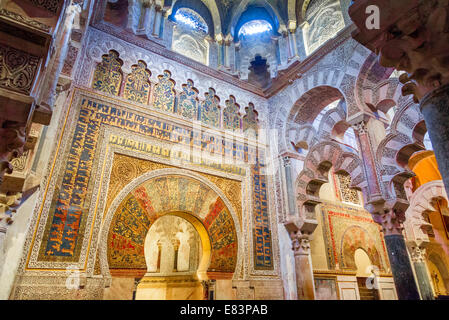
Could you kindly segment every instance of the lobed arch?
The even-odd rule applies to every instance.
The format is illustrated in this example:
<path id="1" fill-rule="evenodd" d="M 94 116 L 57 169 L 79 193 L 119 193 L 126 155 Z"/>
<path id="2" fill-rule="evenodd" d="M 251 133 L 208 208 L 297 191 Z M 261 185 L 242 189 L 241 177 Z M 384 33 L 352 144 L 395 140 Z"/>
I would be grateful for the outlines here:
<path id="1" fill-rule="evenodd" d="M 223 207 L 228 213 L 234 227 L 236 240 L 235 242 L 236 250 L 234 268 L 232 274 L 237 275 L 236 271 L 241 269 L 242 265 L 242 257 L 236 252 L 244 248 L 241 233 L 241 226 L 240 221 L 230 202 L 219 188 L 199 174 L 182 169 L 166 168 L 148 172 L 135 179 L 125 186 L 112 202 L 110 207 L 104 216 L 98 244 L 98 254 L 100 262 L 101 273 L 107 278 L 112 277 L 108 259 L 109 242 L 112 223 L 117 211 L 121 206 L 123 202 L 129 198 L 130 194 L 135 195 L 139 195 L 139 200 L 151 214 L 149 219 L 154 218 L 153 223 L 159 217 L 167 214 L 176 215 L 185 218 L 194 225 L 199 234 L 205 236 L 204 229 L 198 223 L 202 224 L 208 233 L 210 241 L 211 252 L 209 261 L 213 261 L 214 256 L 220 260 L 220 257 L 227 257 L 226 253 L 220 253 L 220 249 L 214 241 L 214 237 L 218 236 L 211 233 L 209 229 L 220 214 L 214 211 L 206 216 L 199 216 L 200 213 L 189 210 L 190 206 L 188 201 L 193 197 L 184 197 L 187 202 L 178 206 L 174 206 L 170 205 L 168 210 L 164 212 L 150 211 L 151 206 L 156 209 L 158 205 L 153 205 L 150 198 L 140 197 L 141 191 L 138 189 L 147 183 L 156 179 L 173 176 L 191 180 L 209 191 L 205 195 L 203 201 L 209 200 L 217 196 L 217 201 L 222 201 Z M 208 244 L 205 240 L 202 244 L 207 256 Z M 202 270 L 207 263 L 202 260 L 200 263 Z M 207 274 L 202 273 L 203 279 L 207 279 Z M 214 270 L 208 269 L 207 272 L 214 272 L 220 270 Z M 207 207 L 205 201 L 203 209 Z M 172 201 L 170 198 L 163 201 Z"/>
<path id="2" fill-rule="evenodd" d="M 331 103 L 340 99 L 344 99 L 343 93 L 337 88 L 327 84 L 328 81 L 332 82 L 332 79 L 335 73 L 330 73 L 328 79 L 324 76 L 317 78 L 323 82 L 308 89 L 309 81 L 301 79 L 299 84 L 298 81 L 290 91 L 291 95 L 287 95 L 290 102 L 285 101 L 292 107 L 284 107 L 284 103 L 278 103 L 281 107 L 277 114 L 275 122 L 278 128 L 278 137 L 280 153 L 288 151 L 293 151 L 294 149 L 289 140 L 296 135 L 292 133 L 294 127 L 305 131 L 297 136 L 293 142 L 296 144 L 300 142 L 301 136 L 308 135 L 307 141 L 309 148 L 314 137 L 318 139 L 317 135 L 312 136 L 312 131 L 308 129 L 307 125 L 311 125 L 313 121 L 324 108 Z M 312 76 L 310 83 L 314 82 Z"/>
<path id="3" fill-rule="evenodd" d="M 394 100 L 396 101 L 400 98 L 401 94 L 396 91 L 401 87 L 396 79 L 389 79 L 394 70 L 393 68 L 386 68 L 380 65 L 378 61 L 377 55 L 369 51 L 369 52 L 360 63 L 360 68 L 357 73 L 357 77 L 355 81 L 355 86 L 354 90 L 356 103 L 360 106 L 361 110 L 359 111 L 368 111 L 375 112 L 377 104 L 388 96 L 394 96 Z"/>
<path id="4" fill-rule="evenodd" d="M 348 120 L 354 118 L 362 111 L 360 107 L 361 105 L 359 94 L 356 94 L 357 88 L 355 84 L 357 78 L 360 74 L 360 70 L 366 59 L 370 55 L 370 51 L 357 43 L 351 43 L 351 56 L 348 60 L 347 64 L 343 67 L 321 68 L 303 75 L 299 78 L 292 82 L 290 86 L 285 89 L 276 96 L 276 105 L 281 106 L 274 111 L 276 115 L 271 122 L 271 125 L 279 129 L 278 133 L 279 149 L 281 153 L 289 150 L 285 139 L 285 135 L 291 113 L 298 106 L 294 104 L 305 94 L 315 88 L 323 86 L 331 87 L 340 91 L 347 106 L 347 114 Z"/>
<path id="5" fill-rule="evenodd" d="M 286 139 L 290 142 L 289 147 L 291 151 L 295 151 L 293 147 L 300 147 L 303 149 L 309 149 L 314 145 L 321 141 L 327 140 L 331 140 L 334 138 L 338 138 L 338 132 L 342 130 L 341 135 L 351 126 L 346 121 L 346 113 L 344 103 L 340 103 L 337 107 L 326 112 L 322 118 L 318 130 L 309 124 L 300 125 L 296 123 L 289 123 L 287 131 L 287 135 Z"/>
<path id="6" fill-rule="evenodd" d="M 366 57 L 361 66 L 359 73 L 357 77 L 357 87 L 362 88 L 374 86 L 379 83 L 389 78 L 393 72 L 395 68 L 390 68 L 384 67 L 380 64 L 378 60 L 378 56 L 369 50 L 370 54 Z"/>
<path id="7" fill-rule="evenodd" d="M 388 109 L 394 105 L 403 104 L 402 90 L 402 86 L 398 79 L 387 79 L 380 82 L 374 87 L 364 88 L 363 93 L 364 101 L 367 106 L 373 111 L 379 110 L 385 113 L 389 110 Z"/>
<path id="8" fill-rule="evenodd" d="M 308 150 L 319 141 L 317 138 L 317 131 L 312 125 L 308 124 L 304 125 L 299 125 L 295 123 L 289 125 L 287 132 L 287 140 L 291 143 L 287 144 L 291 151 L 296 151 L 295 148 L 300 148 L 306 150 Z"/>
<path id="9" fill-rule="evenodd" d="M 344 101 L 342 101 L 337 107 L 330 110 L 326 112 L 323 117 L 319 126 L 318 134 L 320 140 L 325 139 L 330 139 L 338 137 L 340 134 L 344 134 L 346 130 L 350 127 L 349 123 L 345 122 L 347 117 L 346 112 L 344 105 Z"/>
<path id="10" fill-rule="evenodd" d="M 91 86 L 93 75 L 97 64 L 101 63 L 103 54 L 112 50 L 117 52 L 122 63 L 121 69 L 123 73 L 128 74 L 132 73 L 132 67 L 139 61 L 144 62 L 151 73 L 150 80 L 153 86 L 159 82 L 158 75 L 163 75 L 165 71 L 177 70 L 174 64 L 166 62 L 159 63 L 146 53 L 138 50 L 132 50 L 128 47 L 125 47 L 115 41 L 106 41 L 97 43 L 96 41 L 95 45 L 90 46 L 86 53 L 88 58 L 92 59 L 93 62 L 90 66 L 90 77 L 82 80 L 86 86 Z M 263 109 L 266 107 L 264 102 L 244 93 L 243 91 L 236 90 L 230 93 L 228 87 L 219 85 L 211 79 L 204 80 L 198 73 L 190 72 L 178 72 L 171 74 L 175 84 L 174 89 L 178 92 L 182 92 L 185 84 L 191 81 L 199 92 L 198 98 L 204 99 L 210 88 L 214 88 L 217 96 L 222 97 L 227 97 L 231 94 L 236 97 L 241 108 L 240 113 L 243 114 L 243 109 L 250 104 L 254 106 L 259 116 L 259 120 L 261 124 L 265 123 Z M 223 101 L 226 99 L 219 99 Z"/>
<path id="11" fill-rule="evenodd" d="M 332 166 L 336 172 L 342 171 L 350 175 L 352 188 L 366 192 L 367 186 L 361 159 L 351 148 L 348 148 L 336 142 L 329 141 L 325 141 L 317 144 L 311 148 L 307 156 L 304 164 L 304 168 L 299 175 L 296 182 L 297 205 L 299 209 L 300 220 L 303 222 L 305 228 L 313 230 L 316 226 L 315 207 L 321 202 L 319 198 L 319 191 L 322 185 L 329 182 L 328 177 L 328 172 Z"/>
<path id="12" fill-rule="evenodd" d="M 158 218 L 150 227 L 146 236 L 145 241 L 145 260 L 147 260 L 147 267 L 148 265 L 148 251 L 151 249 L 146 247 L 151 230 L 159 220 L 163 217 L 170 216 L 174 216 L 179 217 L 185 220 L 191 224 L 198 234 L 200 239 L 201 247 L 201 251 L 202 255 L 197 267 L 197 273 L 200 279 L 207 279 L 207 272 L 210 262 L 212 254 L 212 247 L 209 235 L 207 230 L 202 222 L 196 217 L 189 212 L 179 211 L 172 211 L 174 212 L 169 212 Z"/>

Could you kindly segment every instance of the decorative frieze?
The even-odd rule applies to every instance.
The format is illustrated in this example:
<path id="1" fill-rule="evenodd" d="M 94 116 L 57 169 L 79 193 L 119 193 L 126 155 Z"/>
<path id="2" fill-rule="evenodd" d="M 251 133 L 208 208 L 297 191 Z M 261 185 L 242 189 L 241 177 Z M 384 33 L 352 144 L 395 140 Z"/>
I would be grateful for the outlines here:
<path id="1" fill-rule="evenodd" d="M 39 57 L 33 55 L 23 51 L 1 44 L 0 45 L 0 67 L 1 71 L 0 76 L 0 87 L 25 94 L 29 94 L 32 88 L 39 65 Z"/>

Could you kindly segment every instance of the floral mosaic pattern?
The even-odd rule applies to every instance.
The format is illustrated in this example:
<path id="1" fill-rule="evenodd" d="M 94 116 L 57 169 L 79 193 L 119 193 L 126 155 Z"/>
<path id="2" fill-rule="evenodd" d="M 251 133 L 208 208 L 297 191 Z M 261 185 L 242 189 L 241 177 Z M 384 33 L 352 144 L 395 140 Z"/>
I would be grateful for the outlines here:
<path id="1" fill-rule="evenodd" d="M 128 100 L 140 103 L 147 103 L 149 96 L 151 87 L 149 79 L 151 74 L 146 65 L 143 61 L 139 61 L 137 65 L 133 65 L 131 74 L 128 75 L 125 85 L 124 92 L 124 98 Z"/>
<path id="2" fill-rule="evenodd" d="M 259 129 L 258 122 L 258 115 L 256 110 L 255 109 L 253 104 L 249 104 L 249 107 L 245 107 L 246 115 L 243 117 L 242 122 L 243 131 L 246 132 L 256 135 L 257 135 L 258 129 Z"/>
<path id="3" fill-rule="evenodd" d="M 180 94 L 179 99 L 177 106 L 177 113 L 182 116 L 189 119 L 193 119 L 197 120 L 198 106 L 198 102 L 197 97 L 198 93 L 196 89 L 194 89 L 193 85 L 193 81 L 189 80 L 188 79 L 187 84 L 183 85 L 183 92 Z"/>
<path id="4" fill-rule="evenodd" d="M 98 64 L 95 70 L 92 88 L 113 95 L 119 95 L 122 79 L 123 78 L 121 69 L 122 65 L 122 62 L 119 58 L 119 54 L 115 51 L 111 50 L 108 55 L 103 55 L 102 62 Z"/>
<path id="5" fill-rule="evenodd" d="M 154 95 L 154 101 L 153 106 L 157 109 L 169 112 L 174 112 L 175 99 L 174 82 L 171 78 L 171 75 L 169 71 L 164 71 L 163 74 L 159 76 L 159 83 L 155 86 Z"/>
<path id="6" fill-rule="evenodd" d="M 232 95 L 229 100 L 226 101 L 226 107 L 223 111 L 223 128 L 227 130 L 236 130 L 234 131 L 240 130 L 240 122 L 239 107 L 237 103 L 236 105 L 235 99 Z"/>
<path id="7" fill-rule="evenodd" d="M 215 92 L 211 87 L 208 93 L 205 94 L 206 98 L 201 107 L 200 114 L 200 119 L 202 123 L 212 126 L 216 127 L 220 127 L 220 113 L 219 100 L 217 96 L 216 97 Z"/>

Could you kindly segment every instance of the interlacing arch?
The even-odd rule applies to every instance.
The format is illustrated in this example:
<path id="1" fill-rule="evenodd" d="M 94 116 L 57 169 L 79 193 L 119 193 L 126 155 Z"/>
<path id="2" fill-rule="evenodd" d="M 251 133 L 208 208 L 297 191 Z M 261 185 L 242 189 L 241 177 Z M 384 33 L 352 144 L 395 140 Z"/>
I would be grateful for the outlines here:
<path id="1" fill-rule="evenodd" d="M 376 55 L 371 52 L 364 61 L 360 69 L 357 77 L 355 89 L 356 99 L 362 108 L 366 111 L 375 111 L 380 101 L 387 99 L 392 99 L 396 101 L 400 98 L 401 94 L 400 89 L 401 87 L 397 79 L 389 79 L 393 71 L 393 68 L 386 68 L 380 65 Z"/>
<path id="2" fill-rule="evenodd" d="M 298 205 L 300 218 L 305 223 L 316 224 L 315 208 L 321 201 L 319 197 L 319 190 L 322 185 L 329 182 L 328 177 L 328 172 L 332 166 L 335 172 L 343 172 L 348 173 L 351 177 L 351 188 L 364 191 L 366 192 L 367 185 L 363 170 L 362 161 L 353 149 L 344 146 L 336 142 L 328 141 L 324 141 L 317 144 L 310 149 L 305 161 L 304 168 L 297 178 L 296 183 L 297 207 Z"/>
<path id="3" fill-rule="evenodd" d="M 287 140 L 289 140 L 288 148 L 292 151 L 297 151 L 292 148 L 299 148 L 307 150 L 318 142 L 316 129 L 310 124 L 302 125 L 295 123 L 289 123 L 287 131 Z"/>
<path id="4" fill-rule="evenodd" d="M 380 143 L 377 149 L 376 156 L 377 162 L 380 166 L 381 180 L 386 200 L 397 199 L 407 202 L 403 186 L 404 182 L 415 174 L 407 169 L 408 161 L 413 153 L 425 149 L 422 139 L 424 135 L 421 133 L 426 131 L 422 115 L 419 110 L 419 106 L 409 100 L 409 104 L 405 105 L 395 114 L 387 135 Z"/>
<path id="5" fill-rule="evenodd" d="M 294 138 L 293 144 L 299 143 L 302 136 L 306 135 L 309 149 L 314 137 L 311 132 L 306 132 L 309 130 L 306 126 L 311 125 L 320 112 L 331 103 L 345 98 L 339 89 L 324 84 L 315 86 L 309 90 L 303 90 L 306 88 L 303 83 L 302 87 L 298 87 L 299 91 L 294 90 L 293 92 L 295 96 L 289 96 L 290 99 L 294 98 L 296 102 L 292 103 L 290 109 L 283 107 L 278 112 L 276 121 L 279 125 L 278 137 L 280 153 L 284 152 L 288 150 L 293 150 L 290 139 Z M 300 132 L 305 130 L 303 133 L 296 137 L 295 138 L 293 130 L 297 129 Z"/>
<path id="6" fill-rule="evenodd" d="M 288 146 L 294 152 L 293 147 L 307 150 L 319 142 L 325 140 L 331 140 L 334 138 L 342 136 L 349 127 L 350 126 L 346 121 L 346 112 L 342 102 L 336 107 L 329 110 L 322 117 L 317 131 L 311 124 L 307 124 L 301 125 L 295 122 L 288 124 L 287 137 L 286 137 L 290 142 Z"/>
<path id="7" fill-rule="evenodd" d="M 329 139 L 336 138 L 334 137 L 343 135 L 350 125 L 346 121 L 346 112 L 343 106 L 344 101 L 342 101 L 337 107 L 330 110 L 326 112 L 323 116 L 319 126 L 318 133 L 320 140 Z"/>

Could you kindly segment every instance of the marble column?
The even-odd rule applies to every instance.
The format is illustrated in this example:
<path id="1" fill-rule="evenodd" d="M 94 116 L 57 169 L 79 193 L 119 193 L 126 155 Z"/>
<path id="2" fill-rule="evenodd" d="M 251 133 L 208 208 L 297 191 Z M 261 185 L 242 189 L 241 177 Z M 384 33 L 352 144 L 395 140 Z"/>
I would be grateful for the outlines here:
<path id="1" fill-rule="evenodd" d="M 285 178 L 286 189 L 288 204 L 288 215 L 295 215 L 296 213 L 295 193 L 293 185 L 293 180 L 291 162 L 290 158 L 287 156 L 288 157 L 283 157 L 284 170 Z"/>
<path id="2" fill-rule="evenodd" d="M 381 225 L 392 271 L 395 285 L 399 301 L 400 300 L 420 300 L 418 289 L 415 280 L 412 268 L 408 254 L 404 237 L 402 232 L 403 228 L 402 224 L 405 220 L 405 216 L 404 212 L 393 209 L 385 209 L 372 215 L 374 220 Z"/>
<path id="3" fill-rule="evenodd" d="M 231 41 L 225 40 L 223 46 L 224 44 L 224 65 L 226 69 L 230 69 L 231 65 Z"/>
<path id="4" fill-rule="evenodd" d="M 364 199 L 366 203 L 375 202 L 379 201 L 382 197 L 382 193 L 378 179 L 377 170 L 374 158 L 374 154 L 369 135 L 367 123 L 366 118 L 361 121 L 357 122 L 352 125 L 356 136 L 359 149 L 359 154 L 363 161 L 363 167 L 365 172 L 365 176 L 367 180 L 367 190 L 362 190 L 363 192 Z"/>
<path id="5" fill-rule="evenodd" d="M 288 34 L 290 51 L 290 55 L 289 59 L 293 59 L 298 57 L 297 45 L 296 40 L 296 35 L 294 30 L 289 30 Z"/>
<path id="6" fill-rule="evenodd" d="M 147 37 L 152 34 L 153 21 L 154 17 L 154 5 L 149 1 L 145 1 L 143 4 L 143 8 L 144 12 L 142 16 L 142 19 L 140 27 L 139 25 L 139 30 L 138 34 L 142 34 L 147 35 Z"/>
<path id="7" fill-rule="evenodd" d="M 421 295 L 422 300 L 434 300 L 430 279 L 427 268 L 425 262 L 425 251 L 426 249 L 422 247 L 417 245 L 417 244 L 413 242 L 408 244 L 410 254 L 418 284 Z"/>
<path id="8" fill-rule="evenodd" d="M 288 38 L 286 33 L 283 33 L 278 39 L 279 52 L 280 60 L 280 64 L 281 66 L 285 66 L 288 64 L 289 50 Z"/>
<path id="9" fill-rule="evenodd" d="M 225 56 L 224 43 L 224 39 L 222 35 L 220 34 L 219 34 L 215 36 L 215 41 L 217 48 L 217 65 L 219 69 L 223 69 L 225 66 Z"/>
<path id="10" fill-rule="evenodd" d="M 420 105 L 421 111 L 424 117 L 426 125 L 438 165 L 439 170 L 442 176 L 446 191 L 449 195 L 449 115 L 449 84 L 448 84 L 430 92 L 422 98 Z"/>
<path id="11" fill-rule="evenodd" d="M 311 260 L 310 249 L 310 235 L 302 234 L 299 232 L 291 236 L 292 238 L 292 248 L 294 252 L 295 266 L 296 279 L 298 300 L 315 300 L 315 293 L 313 272 Z"/>
<path id="12" fill-rule="evenodd" d="M 162 9 L 160 6 L 156 6 L 155 9 L 156 12 L 155 13 L 154 23 L 153 27 L 152 34 L 154 37 L 158 37 L 160 36 L 160 32 L 162 16 Z"/>

